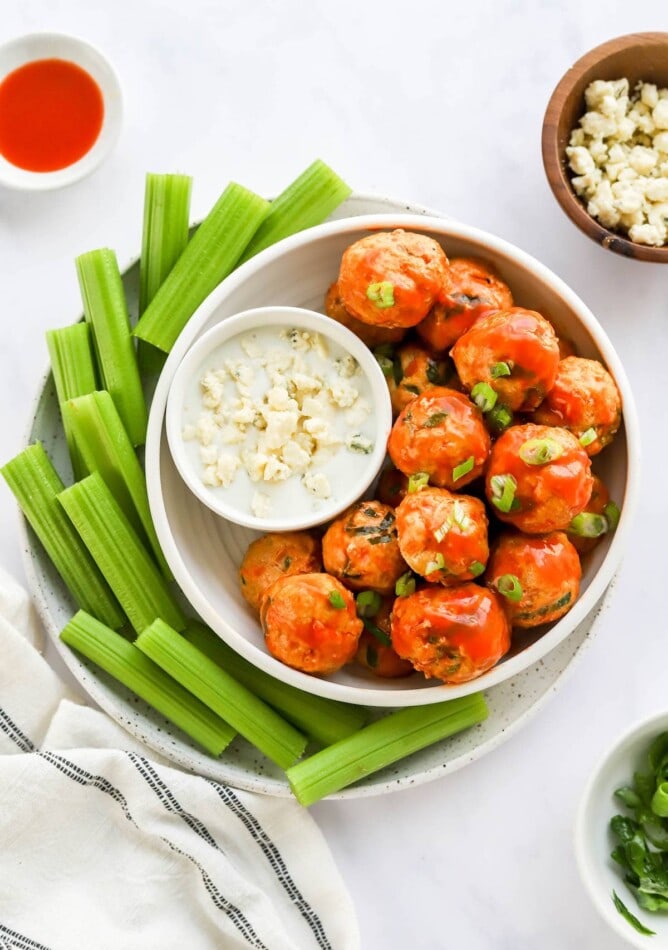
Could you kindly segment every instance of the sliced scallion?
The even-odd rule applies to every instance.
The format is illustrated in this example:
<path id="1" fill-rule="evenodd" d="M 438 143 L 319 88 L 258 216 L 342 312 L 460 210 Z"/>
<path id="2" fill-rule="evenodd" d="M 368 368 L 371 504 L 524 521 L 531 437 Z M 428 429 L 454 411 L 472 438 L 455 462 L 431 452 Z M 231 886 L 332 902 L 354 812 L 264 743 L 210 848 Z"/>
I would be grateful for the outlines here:
<path id="1" fill-rule="evenodd" d="M 386 356 L 380 355 L 376 355 L 376 359 L 385 377 L 391 377 L 393 374 L 393 369 L 394 365 L 392 359 Z"/>
<path id="2" fill-rule="evenodd" d="M 471 397 L 476 406 L 484 413 L 490 412 L 496 404 L 498 398 L 497 394 L 491 386 L 485 382 L 479 382 L 471 389 Z"/>
<path id="3" fill-rule="evenodd" d="M 452 479 L 454 483 L 459 480 L 473 470 L 475 463 L 474 456 L 471 456 L 455 467 L 452 471 Z"/>
<path id="4" fill-rule="evenodd" d="M 580 444 L 584 447 L 586 447 L 593 443 L 597 438 L 597 433 L 595 429 L 591 427 L 582 434 L 579 439 Z"/>
<path id="5" fill-rule="evenodd" d="M 271 206 L 264 199 L 236 183 L 230 183 L 202 222 L 151 301 L 134 330 L 134 335 L 169 353 L 181 331 L 196 309 L 214 288 L 232 271 Z"/>
<path id="6" fill-rule="evenodd" d="M 336 609 L 345 609 L 346 605 L 344 599 L 339 591 L 334 590 L 329 593 L 328 598 L 330 605 Z"/>
<path id="7" fill-rule="evenodd" d="M 508 573 L 501 576 L 495 581 L 495 586 L 498 592 L 512 602 L 519 602 L 523 595 L 522 587 L 518 577 L 516 575 Z"/>
<path id="8" fill-rule="evenodd" d="M 471 695 L 436 704 L 405 708 L 392 713 L 367 726 L 355 734 L 305 759 L 286 771 L 294 795 L 302 805 L 307 806 L 402 758 L 484 720 L 489 713 L 482 692 Z"/>
<path id="9" fill-rule="evenodd" d="M 185 619 L 166 582 L 159 572 L 152 559 L 99 473 L 95 472 L 86 478 L 61 492 L 58 498 L 64 509 L 118 600 L 135 630 L 139 633 L 159 617 L 167 618 L 172 626 L 181 629 L 185 626 Z"/>
<path id="10" fill-rule="evenodd" d="M 123 285 L 115 254 L 111 249 L 103 248 L 85 253 L 76 258 L 76 266 L 86 320 L 91 328 L 94 347 L 104 387 L 112 396 L 133 446 L 142 445 L 145 439 L 147 423 L 147 410 L 140 378 L 134 342 L 131 336 L 129 316 Z"/>
<path id="11" fill-rule="evenodd" d="M 509 427 L 513 424 L 513 412 L 507 407 L 497 403 L 494 408 L 486 414 L 486 421 L 493 434 L 500 435 Z"/>
<path id="12" fill-rule="evenodd" d="M 474 578 L 480 576 L 485 570 L 485 565 L 479 561 L 475 560 L 470 564 L 468 569 Z"/>
<path id="13" fill-rule="evenodd" d="M 386 309 L 395 305 L 394 286 L 391 282 L 385 281 L 373 282 L 368 285 L 366 292 L 366 297 L 379 309 Z"/>
<path id="14" fill-rule="evenodd" d="M 366 618 L 373 617 L 377 615 L 382 605 L 382 596 L 377 592 L 372 590 L 360 591 L 356 596 L 356 604 L 358 617 Z"/>
<path id="15" fill-rule="evenodd" d="M 392 644 L 391 638 L 375 624 L 367 618 L 363 618 L 363 623 L 366 630 L 368 630 L 381 645 L 390 647 Z"/>
<path id="16" fill-rule="evenodd" d="M 445 562 L 443 554 L 439 552 L 437 552 L 433 560 L 429 561 L 425 570 L 425 574 L 428 575 L 434 572 L 443 570 L 445 567 Z"/>
<path id="17" fill-rule="evenodd" d="M 427 486 L 429 482 L 429 473 L 423 472 L 419 472 L 410 476 L 408 481 L 407 492 L 410 494 L 418 492 L 423 488 Z"/>
<path id="18" fill-rule="evenodd" d="M 234 728 L 281 768 L 288 768 L 302 755 L 307 743 L 306 738 L 275 711 L 227 673 L 161 619 L 157 619 L 140 634 L 136 641 L 137 647 L 168 674 Z"/>
<path id="19" fill-rule="evenodd" d="M 251 664 L 224 643 L 212 630 L 200 623 L 190 622 L 183 636 L 211 660 L 253 693 L 278 711 L 294 725 L 321 745 L 329 745 L 359 730 L 366 723 L 367 713 L 363 707 L 344 703 L 310 694 L 280 681 Z"/>
<path id="20" fill-rule="evenodd" d="M 490 480 L 491 494 L 491 501 L 498 510 L 504 513 L 509 513 L 513 508 L 515 501 L 515 494 L 517 487 L 517 482 L 513 475 L 509 474 L 494 475 Z"/>
<path id="21" fill-rule="evenodd" d="M 620 519 L 621 514 L 619 506 L 613 501 L 609 501 L 604 508 L 604 514 L 608 523 L 610 532 L 616 530 Z"/>
<path id="22" fill-rule="evenodd" d="M 399 577 L 395 584 L 395 592 L 396 596 L 401 597 L 408 596 L 414 593 L 416 589 L 416 583 L 413 574 L 409 571 Z"/>
<path id="23" fill-rule="evenodd" d="M 490 374 L 493 379 L 510 376 L 511 374 L 511 365 L 507 362 L 498 362 L 490 367 Z"/>
<path id="24" fill-rule="evenodd" d="M 137 695 L 181 729 L 212 755 L 219 756 L 236 734 L 234 729 L 181 686 L 125 638 L 83 611 L 79 611 L 59 634 L 63 642 L 90 660 Z"/>
<path id="25" fill-rule="evenodd" d="M 568 532 L 577 536 L 585 538 L 596 538 L 601 536 L 607 532 L 609 528 L 608 520 L 605 515 L 589 512 L 582 512 L 573 518 L 570 523 L 568 528 Z"/>
<path id="26" fill-rule="evenodd" d="M 523 443 L 519 450 L 519 456 L 526 464 L 533 465 L 544 465 L 558 459 L 563 453 L 563 448 L 561 444 L 554 439 L 548 437 L 546 438 L 532 438 Z"/>

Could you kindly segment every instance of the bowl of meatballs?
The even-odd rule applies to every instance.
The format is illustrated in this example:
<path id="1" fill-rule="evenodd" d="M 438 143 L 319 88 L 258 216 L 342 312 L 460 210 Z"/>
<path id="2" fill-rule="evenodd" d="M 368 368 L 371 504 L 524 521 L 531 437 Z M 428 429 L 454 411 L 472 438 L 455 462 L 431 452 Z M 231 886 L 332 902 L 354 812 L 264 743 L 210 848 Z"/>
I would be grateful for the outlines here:
<path id="1" fill-rule="evenodd" d="M 508 243 L 471 227 L 442 219 L 392 213 L 333 221 L 282 242 L 241 267 L 204 302 L 171 353 L 154 398 L 147 445 L 147 477 L 155 527 L 176 581 L 200 616 L 232 647 L 267 673 L 311 693 L 369 706 L 405 706 L 435 702 L 494 686 L 536 664 L 574 630 L 601 598 L 619 565 L 638 485 L 638 422 L 624 369 L 602 328 L 581 300 L 542 264 Z M 318 311 L 349 330 L 372 352 L 385 378 L 394 417 L 381 474 L 346 511 L 308 531 L 255 532 L 217 516 L 193 495 L 179 477 L 164 437 L 164 412 L 171 378 L 188 350 L 204 332 L 243 309 L 271 305 L 296 306 Z M 296 396 L 288 373 L 285 399 Z M 285 440 L 299 437 L 299 418 Z"/>

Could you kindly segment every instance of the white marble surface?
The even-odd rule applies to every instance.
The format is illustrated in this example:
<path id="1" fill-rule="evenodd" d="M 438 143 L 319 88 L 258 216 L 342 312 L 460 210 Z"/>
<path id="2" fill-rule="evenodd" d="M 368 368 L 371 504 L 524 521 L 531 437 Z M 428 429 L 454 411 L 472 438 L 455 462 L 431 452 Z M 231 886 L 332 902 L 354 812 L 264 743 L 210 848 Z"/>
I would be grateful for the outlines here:
<path id="1" fill-rule="evenodd" d="M 355 898 L 365 950 L 459 947 L 468 950 L 615 950 L 624 946 L 597 917 L 580 885 L 573 860 L 572 831 L 575 808 L 590 767 L 615 736 L 638 716 L 668 705 L 666 689 L 665 569 L 662 533 L 668 528 L 668 449 L 664 419 L 668 346 L 668 267 L 629 262 L 595 247 L 566 220 L 547 188 L 540 159 L 540 126 L 547 98 L 564 70 L 587 49 L 617 34 L 668 28 L 668 10 L 659 0 L 623 5 L 577 0 L 397 3 L 242 0 L 119 0 L 114 5 L 80 0 L 4 0 L 1 33 L 8 38 L 34 29 L 75 32 L 100 46 L 118 67 L 126 96 L 125 127 L 115 154 L 95 175 L 69 189 L 49 194 L 0 193 L 0 413 L 3 461 L 21 448 L 31 399 L 47 360 L 42 331 L 72 321 L 80 311 L 73 256 L 94 246 L 110 245 L 124 263 L 139 251 L 144 172 L 180 170 L 194 175 L 193 213 L 203 214 L 230 177 L 268 194 L 277 191 L 316 155 L 327 160 L 359 190 L 404 196 L 495 232 L 534 254 L 570 283 L 599 316 L 625 362 L 640 410 L 644 448 L 643 495 L 613 607 L 586 656 L 547 707 L 510 741 L 478 762 L 436 783 L 373 800 L 321 804 L 313 810 Z M 22 577 L 16 515 L 9 492 L 0 485 L 0 563 Z"/>

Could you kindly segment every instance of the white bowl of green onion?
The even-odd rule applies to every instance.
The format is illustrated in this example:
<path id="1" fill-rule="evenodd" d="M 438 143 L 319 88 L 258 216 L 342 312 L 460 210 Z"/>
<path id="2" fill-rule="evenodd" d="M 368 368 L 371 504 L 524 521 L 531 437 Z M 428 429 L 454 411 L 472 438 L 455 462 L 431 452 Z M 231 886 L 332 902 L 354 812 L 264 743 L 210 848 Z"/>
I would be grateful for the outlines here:
<path id="1" fill-rule="evenodd" d="M 578 867 L 585 886 L 597 910 L 610 926 L 631 945 L 640 948 L 651 946 L 660 950 L 668 947 L 668 713 L 663 711 L 638 722 L 621 736 L 603 756 L 593 771 L 583 795 L 576 820 L 575 845 Z"/>

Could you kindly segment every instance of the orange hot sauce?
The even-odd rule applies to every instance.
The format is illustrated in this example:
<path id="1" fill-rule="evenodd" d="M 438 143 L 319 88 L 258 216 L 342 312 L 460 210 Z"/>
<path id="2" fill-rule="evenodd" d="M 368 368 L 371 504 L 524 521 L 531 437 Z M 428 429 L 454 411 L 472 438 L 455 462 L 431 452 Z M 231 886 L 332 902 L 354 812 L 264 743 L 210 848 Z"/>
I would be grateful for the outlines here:
<path id="1" fill-rule="evenodd" d="M 104 100 L 98 84 L 84 69 L 71 62 L 55 58 L 34 61 L 18 68 L 7 75 L 0 85 L 0 154 L 9 162 L 25 170 L 36 172 L 52 172 L 71 165 L 83 157 L 95 143 L 102 127 L 104 115 Z"/>

